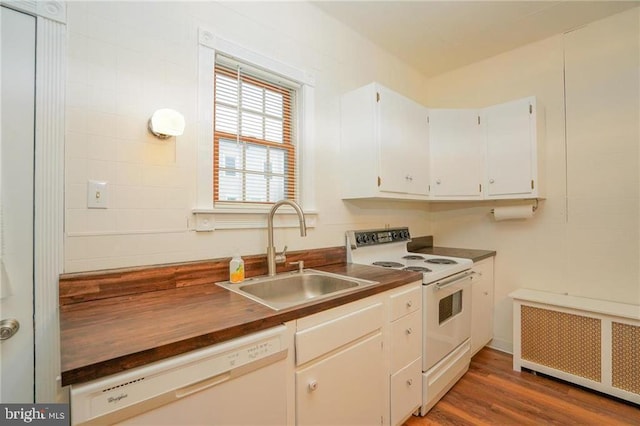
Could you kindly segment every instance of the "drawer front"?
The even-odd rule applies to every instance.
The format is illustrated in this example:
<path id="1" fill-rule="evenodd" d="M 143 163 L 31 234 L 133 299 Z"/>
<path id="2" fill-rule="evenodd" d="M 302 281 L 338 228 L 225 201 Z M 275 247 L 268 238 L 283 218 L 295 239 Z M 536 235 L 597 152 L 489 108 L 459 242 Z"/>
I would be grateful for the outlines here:
<path id="1" fill-rule="evenodd" d="M 317 357 L 334 350 L 359 338 L 382 328 L 383 324 L 384 307 L 382 301 L 355 311 L 298 332 L 295 336 L 296 356 L 296 365 L 301 365 Z"/>
<path id="2" fill-rule="evenodd" d="M 421 365 L 421 360 L 418 358 L 407 366 L 391 376 L 391 425 L 397 425 L 401 423 L 420 407 L 422 394 Z"/>
<path id="3" fill-rule="evenodd" d="M 418 310 L 395 321 L 391 325 L 391 346 L 393 349 L 391 352 L 391 371 L 395 372 L 413 360 L 421 356 L 422 342 L 422 311 Z"/>
<path id="4" fill-rule="evenodd" d="M 403 316 L 421 309 L 422 297 L 421 293 L 422 289 L 422 283 L 417 284 L 411 285 L 411 287 L 390 296 L 391 304 L 391 316 L 390 320 L 393 321 Z"/>

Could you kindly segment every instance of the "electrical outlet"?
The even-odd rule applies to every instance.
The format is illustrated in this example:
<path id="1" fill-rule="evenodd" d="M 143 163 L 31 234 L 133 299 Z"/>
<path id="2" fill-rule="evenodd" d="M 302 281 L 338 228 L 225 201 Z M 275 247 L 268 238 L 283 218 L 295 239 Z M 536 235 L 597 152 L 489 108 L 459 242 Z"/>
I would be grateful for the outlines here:
<path id="1" fill-rule="evenodd" d="M 105 182 L 89 180 L 88 182 L 87 205 L 88 208 L 92 208 L 105 209 L 108 207 L 108 182 Z"/>

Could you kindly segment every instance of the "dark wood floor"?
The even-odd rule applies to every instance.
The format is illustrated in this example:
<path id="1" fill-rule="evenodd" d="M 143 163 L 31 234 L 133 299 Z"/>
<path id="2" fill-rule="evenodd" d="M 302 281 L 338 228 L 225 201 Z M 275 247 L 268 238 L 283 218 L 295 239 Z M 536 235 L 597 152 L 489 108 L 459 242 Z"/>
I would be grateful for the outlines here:
<path id="1" fill-rule="evenodd" d="M 640 425 L 640 406 L 604 396 L 598 393 L 550 378 L 524 371 L 520 373 L 512 370 L 512 356 L 486 347 L 473 358 L 468 372 L 437 404 L 425 417 L 411 417 L 404 426 L 449 425 L 596 425 L 600 426 L 619 425 Z"/>

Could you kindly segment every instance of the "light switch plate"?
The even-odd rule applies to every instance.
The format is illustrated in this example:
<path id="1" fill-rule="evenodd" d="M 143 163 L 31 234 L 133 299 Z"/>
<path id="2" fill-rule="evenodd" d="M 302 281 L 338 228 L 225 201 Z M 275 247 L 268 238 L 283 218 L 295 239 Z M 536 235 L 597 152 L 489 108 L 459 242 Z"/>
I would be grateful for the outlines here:
<path id="1" fill-rule="evenodd" d="M 87 207 L 90 208 L 106 209 L 108 206 L 108 182 L 88 180 Z"/>

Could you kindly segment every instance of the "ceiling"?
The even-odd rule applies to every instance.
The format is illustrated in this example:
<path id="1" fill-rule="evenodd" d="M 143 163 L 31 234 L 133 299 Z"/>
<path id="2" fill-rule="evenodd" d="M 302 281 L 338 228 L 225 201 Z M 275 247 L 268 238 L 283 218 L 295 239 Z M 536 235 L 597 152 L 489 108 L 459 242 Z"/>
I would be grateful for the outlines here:
<path id="1" fill-rule="evenodd" d="M 636 1 L 450 1 L 317 1 L 313 3 L 325 12 L 428 76 L 433 76 L 498 54 L 532 42 L 575 29 L 588 23 L 639 5 Z"/>

